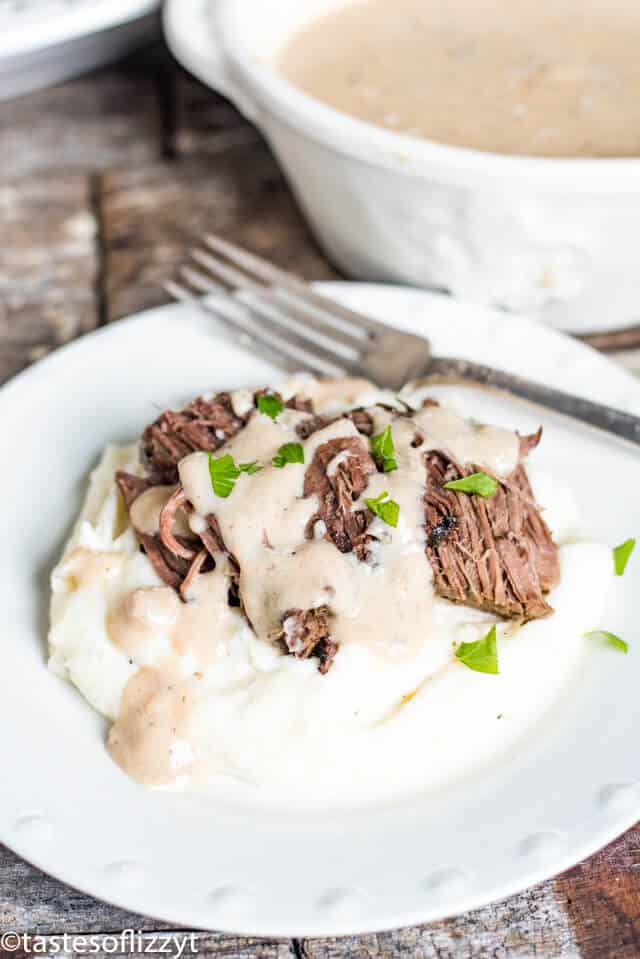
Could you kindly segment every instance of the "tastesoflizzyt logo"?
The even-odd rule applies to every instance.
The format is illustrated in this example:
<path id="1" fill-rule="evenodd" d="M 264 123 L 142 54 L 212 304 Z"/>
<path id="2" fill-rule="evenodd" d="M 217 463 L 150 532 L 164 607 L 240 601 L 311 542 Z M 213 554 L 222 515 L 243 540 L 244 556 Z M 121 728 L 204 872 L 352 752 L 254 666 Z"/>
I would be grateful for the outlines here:
<path id="1" fill-rule="evenodd" d="M 101 954 L 112 955 L 121 954 L 164 955 L 179 959 L 186 955 L 195 955 L 199 951 L 195 934 L 161 934 L 129 929 L 117 934 L 107 934 L 79 935 L 66 933 L 61 935 L 41 935 L 8 931 L 0 935 L 0 955 L 12 953 L 23 955 L 90 955 Z"/>

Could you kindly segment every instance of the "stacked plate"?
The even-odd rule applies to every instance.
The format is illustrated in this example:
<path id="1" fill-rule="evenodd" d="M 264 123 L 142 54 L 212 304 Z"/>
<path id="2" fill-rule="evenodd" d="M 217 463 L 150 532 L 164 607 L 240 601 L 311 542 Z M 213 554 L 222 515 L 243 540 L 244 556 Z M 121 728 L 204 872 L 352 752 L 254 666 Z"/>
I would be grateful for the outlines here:
<path id="1" fill-rule="evenodd" d="M 0 0 L 0 100 L 11 98 L 60 81 L 111 61 L 151 39 L 157 28 L 156 13 L 160 0 Z"/>

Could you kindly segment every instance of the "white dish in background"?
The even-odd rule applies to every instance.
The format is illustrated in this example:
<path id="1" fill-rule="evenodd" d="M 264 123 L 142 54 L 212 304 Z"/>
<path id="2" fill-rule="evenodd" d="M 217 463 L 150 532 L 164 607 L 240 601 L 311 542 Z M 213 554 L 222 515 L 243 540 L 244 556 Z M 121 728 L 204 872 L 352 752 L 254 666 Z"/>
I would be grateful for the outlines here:
<path id="1" fill-rule="evenodd" d="M 276 0 L 258 5 L 253 0 L 168 0 L 163 13 L 168 45 L 185 67 L 213 88 L 228 96 L 260 129 L 273 148 L 316 235 L 332 260 L 351 276 L 444 289 L 461 298 L 534 314 L 546 322 L 572 331 L 611 329 L 640 321 L 640 277 L 634 244 L 640 217 L 640 159 L 551 159 L 500 155 L 445 145 L 395 133 L 342 114 L 292 87 L 269 65 L 295 27 L 337 5 L 337 0 Z"/>
<path id="2" fill-rule="evenodd" d="M 9 383 L 0 393 L 0 457 L 13 468 L 4 471 L 0 489 L 6 505 L 0 595 L 7 622 L 0 675 L 0 718 L 7 733 L 1 741 L 0 839 L 33 863 L 77 888 L 127 908 L 177 924 L 257 935 L 335 935 L 378 930 L 447 916 L 507 895 L 570 866 L 632 825 L 640 814 L 640 756 L 635 746 L 640 715 L 640 646 L 636 625 L 640 611 L 634 562 L 613 588 L 603 624 L 630 641 L 629 656 L 599 646 L 590 648 L 571 693 L 551 711 L 525 745 L 465 780 L 422 795 L 366 807 L 334 808 L 329 813 L 264 805 L 257 796 L 233 805 L 221 798 L 148 791 L 134 785 L 111 761 L 103 745 L 105 726 L 75 691 L 46 670 L 48 575 L 79 506 L 88 473 L 106 443 L 130 440 L 165 406 L 179 403 L 206 389 L 275 381 L 277 370 L 223 340 L 211 322 L 186 306 L 169 306 L 129 319 L 69 345 Z M 358 309 L 432 338 L 435 351 L 491 363 L 580 393 L 640 413 L 640 384 L 601 355 L 535 323 L 417 291 L 337 283 L 324 289 Z M 547 436 L 537 455 L 542 467 L 571 475 L 588 536 L 615 545 L 640 530 L 640 507 L 634 492 L 640 481 L 640 456 L 611 438 L 523 405 L 474 390 L 477 417 L 528 432 L 543 422 Z"/>
<path id="3" fill-rule="evenodd" d="M 0 0 L 0 102 L 55 83 L 105 64 L 152 40 L 158 31 L 157 12 L 160 0 Z"/>

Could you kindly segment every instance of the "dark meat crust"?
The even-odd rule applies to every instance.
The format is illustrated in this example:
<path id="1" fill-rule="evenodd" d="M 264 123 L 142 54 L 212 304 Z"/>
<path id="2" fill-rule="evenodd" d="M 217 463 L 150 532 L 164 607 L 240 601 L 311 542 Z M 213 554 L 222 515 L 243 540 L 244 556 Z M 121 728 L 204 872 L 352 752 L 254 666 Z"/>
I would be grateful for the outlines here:
<path id="1" fill-rule="evenodd" d="M 330 669 L 339 646 L 331 640 L 331 612 L 327 605 L 306 610 L 293 609 L 286 612 L 282 618 L 281 627 L 274 638 L 283 644 L 286 650 L 297 658 L 304 659 L 314 656 L 319 660 L 319 671 L 325 675 Z"/>
<path id="2" fill-rule="evenodd" d="M 308 539 L 313 538 L 313 527 L 318 520 L 324 521 L 327 530 L 325 539 L 332 542 L 341 553 L 354 551 L 359 559 L 365 559 L 367 554 L 367 529 L 371 520 L 371 515 L 368 510 L 352 510 L 353 503 L 367 487 L 369 476 L 376 472 L 376 465 L 360 437 L 345 437 L 330 440 L 318 447 L 306 471 L 303 490 L 304 498 L 316 494 L 319 501 L 319 510 L 311 519 L 307 527 L 306 534 Z M 329 465 L 342 452 L 348 454 L 331 475 L 327 474 Z"/>
<path id="3" fill-rule="evenodd" d="M 536 503 L 524 468 L 519 465 L 506 481 L 500 483 L 496 495 L 488 499 L 444 489 L 444 484 L 476 471 L 476 467 L 457 464 L 446 453 L 434 451 L 425 454 L 427 481 L 424 500 L 427 534 L 449 517 L 455 518 L 455 527 L 440 541 L 426 547 L 426 554 L 433 568 L 435 592 L 449 600 L 510 618 L 534 619 L 549 615 L 553 611 L 543 596 L 558 583 L 560 574 L 556 545 Z"/>

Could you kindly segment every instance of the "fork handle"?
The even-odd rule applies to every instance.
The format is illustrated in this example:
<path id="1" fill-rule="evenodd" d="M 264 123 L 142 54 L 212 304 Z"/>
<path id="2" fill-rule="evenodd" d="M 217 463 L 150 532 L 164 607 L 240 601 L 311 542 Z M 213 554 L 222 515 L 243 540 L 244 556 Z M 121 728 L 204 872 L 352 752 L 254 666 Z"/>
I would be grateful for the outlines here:
<path id="1" fill-rule="evenodd" d="M 481 364 L 455 358 L 440 357 L 431 359 L 426 376 L 427 380 L 434 382 L 439 381 L 473 383 L 493 389 L 501 390 L 554 411 L 574 418 L 640 445 L 640 418 L 612 407 L 594 402 Z"/>

